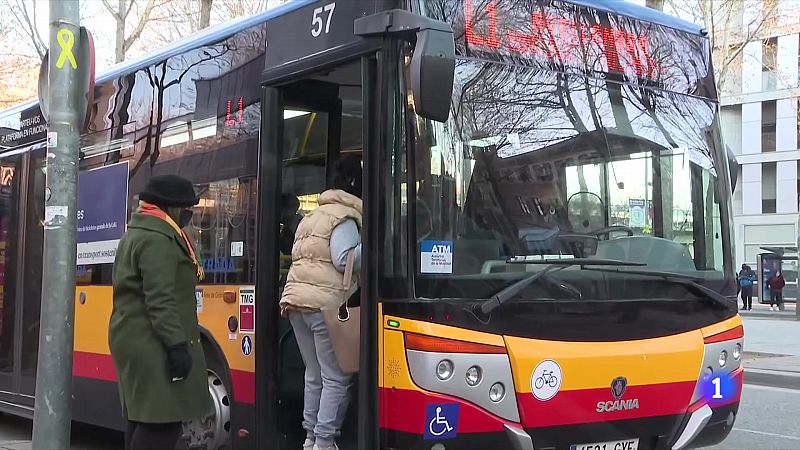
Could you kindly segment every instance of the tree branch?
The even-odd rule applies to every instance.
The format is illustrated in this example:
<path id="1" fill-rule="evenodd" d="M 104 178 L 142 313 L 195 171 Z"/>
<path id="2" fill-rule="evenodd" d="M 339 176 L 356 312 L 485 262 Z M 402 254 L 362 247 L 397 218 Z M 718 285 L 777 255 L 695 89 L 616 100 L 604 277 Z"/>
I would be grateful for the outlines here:
<path id="1" fill-rule="evenodd" d="M 137 25 L 129 37 L 125 39 L 124 46 L 126 52 L 141 35 L 149 19 L 155 5 L 155 0 L 148 0 L 148 1 L 142 14 Z M 132 4 L 130 9 L 128 10 L 132 9 Z"/>
<path id="2" fill-rule="evenodd" d="M 108 1 L 109 0 L 102 0 L 102 2 L 105 7 L 114 18 L 118 22 L 123 20 L 120 16 L 119 14 Z"/>
<path id="3" fill-rule="evenodd" d="M 136 4 L 136 0 L 129 0 L 125 9 L 125 12 L 122 19 L 126 20 L 130 14 L 130 13 Z"/>
<path id="4" fill-rule="evenodd" d="M 34 43 L 36 47 L 37 52 L 42 60 L 46 51 L 46 46 L 36 26 L 37 18 L 37 2 L 33 1 L 33 15 L 32 28 L 34 32 L 35 36 Z"/>

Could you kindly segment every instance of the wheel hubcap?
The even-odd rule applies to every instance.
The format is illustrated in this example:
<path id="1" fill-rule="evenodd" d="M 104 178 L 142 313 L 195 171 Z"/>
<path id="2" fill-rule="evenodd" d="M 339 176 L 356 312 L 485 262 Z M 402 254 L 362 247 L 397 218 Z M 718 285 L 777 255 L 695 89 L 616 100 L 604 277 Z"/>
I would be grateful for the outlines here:
<path id="1" fill-rule="evenodd" d="M 230 432 L 230 423 L 231 409 L 229 396 L 221 377 L 209 369 L 208 374 L 208 389 L 214 405 L 214 414 L 189 421 L 183 424 L 183 439 L 188 449 L 193 450 L 219 450 L 228 448 Z"/>

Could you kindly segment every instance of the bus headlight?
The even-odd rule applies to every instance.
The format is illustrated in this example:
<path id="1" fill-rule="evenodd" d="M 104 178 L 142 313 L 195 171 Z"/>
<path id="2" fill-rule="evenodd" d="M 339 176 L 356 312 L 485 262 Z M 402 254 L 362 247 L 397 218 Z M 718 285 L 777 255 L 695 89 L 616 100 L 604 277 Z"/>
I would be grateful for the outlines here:
<path id="1" fill-rule="evenodd" d="M 741 343 L 737 343 L 734 348 L 733 353 L 734 360 L 738 361 L 741 357 L 742 347 Z"/>
<path id="2" fill-rule="evenodd" d="M 708 381 L 711 377 L 713 374 L 713 370 L 711 367 L 707 367 L 703 372 L 702 378 L 703 376 L 703 381 Z"/>
<path id="3" fill-rule="evenodd" d="M 482 376 L 482 372 L 479 366 L 472 366 L 467 370 L 466 377 L 466 381 L 468 385 L 472 387 L 477 386 L 481 382 Z"/>
<path id="4" fill-rule="evenodd" d="M 720 352 L 719 359 L 719 365 L 720 367 L 724 367 L 727 362 L 728 357 L 728 353 L 725 349 Z"/>
<path id="5" fill-rule="evenodd" d="M 448 360 L 443 360 L 438 363 L 436 370 L 437 374 L 437 378 L 442 381 L 445 381 L 452 377 L 453 371 L 453 363 Z"/>
<path id="6" fill-rule="evenodd" d="M 491 386 L 489 393 L 489 397 L 492 402 L 497 403 L 503 400 L 505 396 L 505 388 L 503 384 L 498 382 Z"/>

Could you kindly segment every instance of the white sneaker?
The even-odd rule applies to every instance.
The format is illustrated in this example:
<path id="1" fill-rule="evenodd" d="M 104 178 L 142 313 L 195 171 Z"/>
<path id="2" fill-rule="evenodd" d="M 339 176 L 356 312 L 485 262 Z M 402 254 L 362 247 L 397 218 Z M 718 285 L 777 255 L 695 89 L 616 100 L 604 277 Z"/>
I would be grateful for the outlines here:
<path id="1" fill-rule="evenodd" d="M 335 443 L 331 446 L 327 446 L 321 447 L 315 444 L 313 447 L 313 450 L 339 450 L 338 446 Z"/>
<path id="2" fill-rule="evenodd" d="M 302 450 L 314 450 L 315 444 L 316 443 L 312 440 L 308 438 L 307 437 L 305 441 L 303 444 Z"/>
<path id="3" fill-rule="evenodd" d="M 770 307 L 770 311 L 774 311 L 774 309 L 771 305 Z"/>

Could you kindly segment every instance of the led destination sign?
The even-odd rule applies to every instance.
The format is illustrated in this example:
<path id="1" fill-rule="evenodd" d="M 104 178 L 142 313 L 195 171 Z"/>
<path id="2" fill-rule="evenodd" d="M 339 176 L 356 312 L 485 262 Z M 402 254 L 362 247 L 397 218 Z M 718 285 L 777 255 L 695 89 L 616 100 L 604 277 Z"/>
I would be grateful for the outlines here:
<path id="1" fill-rule="evenodd" d="M 710 78 L 710 48 L 706 38 L 665 26 L 557 0 L 426 0 L 428 12 L 433 18 L 450 22 L 455 32 L 457 54 L 461 56 L 553 70 L 579 75 L 587 75 L 605 78 L 611 74 L 623 81 L 640 84 L 655 85 L 673 91 L 712 97 Z"/>
<path id="2" fill-rule="evenodd" d="M 484 2 L 484 11 L 474 10 L 473 0 L 464 0 L 465 38 L 469 48 L 501 50 L 535 58 L 545 58 L 552 62 L 570 66 L 579 66 L 585 61 L 599 61 L 604 63 L 604 71 L 623 72 L 629 69 L 638 77 L 654 78 L 656 65 L 651 55 L 648 36 L 601 24 L 588 24 L 576 17 L 568 18 L 557 15 L 554 11 L 536 11 L 524 14 L 527 21 L 523 22 L 520 13 L 515 11 L 511 20 L 501 20 L 498 24 L 498 8 L 495 1 Z"/>

